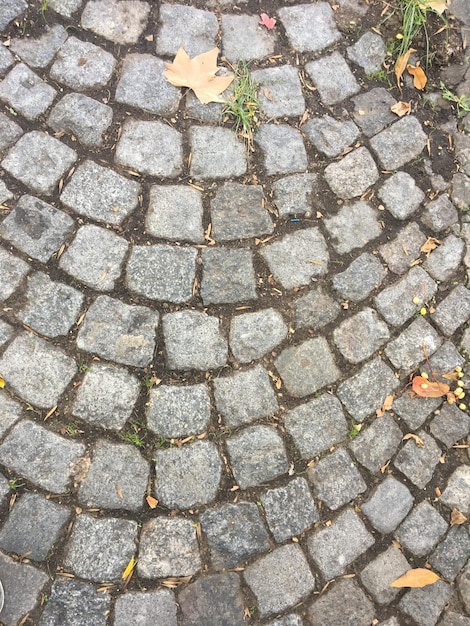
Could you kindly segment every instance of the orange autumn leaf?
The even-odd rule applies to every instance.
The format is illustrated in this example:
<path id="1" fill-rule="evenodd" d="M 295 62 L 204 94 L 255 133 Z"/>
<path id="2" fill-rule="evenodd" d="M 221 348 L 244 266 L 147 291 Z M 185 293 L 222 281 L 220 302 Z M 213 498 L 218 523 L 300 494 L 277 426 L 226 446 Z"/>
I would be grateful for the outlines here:
<path id="1" fill-rule="evenodd" d="M 455 508 L 454 508 L 451 513 L 451 526 L 455 525 L 459 525 L 463 524 L 467 521 L 467 517 L 457 509 Z"/>
<path id="2" fill-rule="evenodd" d="M 440 580 L 439 576 L 430 570 L 422 568 L 409 569 L 405 574 L 394 581 L 390 585 L 391 587 L 398 588 L 410 587 L 411 588 L 421 588 L 432 584 Z"/>
<path id="3" fill-rule="evenodd" d="M 423 90 L 427 82 L 427 78 L 426 75 L 421 67 L 408 64 L 407 69 L 408 73 L 413 76 L 413 83 L 415 88 L 419 90 Z"/>
<path id="4" fill-rule="evenodd" d="M 218 102 L 226 102 L 219 95 L 227 89 L 234 79 L 234 75 L 226 76 L 215 76 L 220 68 L 217 65 L 217 58 L 219 53 L 219 49 L 215 48 L 205 53 L 198 55 L 191 59 L 182 46 L 180 47 L 172 63 L 166 63 L 167 70 L 163 74 L 170 84 L 179 87 L 186 87 L 191 88 L 201 103 Z"/>
<path id="5" fill-rule="evenodd" d="M 397 85 L 401 88 L 401 79 L 409 60 L 410 55 L 417 50 L 411 48 L 396 60 L 395 67 L 395 73 L 397 81 Z"/>
<path id="6" fill-rule="evenodd" d="M 421 397 L 432 397 L 436 398 L 445 396 L 450 390 L 449 385 L 435 381 L 431 381 L 427 379 L 420 376 L 414 376 L 412 383 L 412 389 L 415 394 Z"/>
<path id="7" fill-rule="evenodd" d="M 439 245 L 443 242 L 433 237 L 428 237 L 428 238 L 425 243 L 421 246 L 420 251 L 426 254 L 427 257 L 429 257 L 430 252 L 435 249 Z"/>
<path id="8" fill-rule="evenodd" d="M 148 505 L 151 509 L 155 509 L 156 508 L 158 504 L 158 500 L 150 495 L 146 497 L 146 501 Z"/>
<path id="9" fill-rule="evenodd" d="M 405 115 L 409 115 L 411 112 L 411 101 L 407 103 L 407 102 L 400 101 L 390 107 L 391 111 L 393 112 L 400 117 L 402 117 Z"/>

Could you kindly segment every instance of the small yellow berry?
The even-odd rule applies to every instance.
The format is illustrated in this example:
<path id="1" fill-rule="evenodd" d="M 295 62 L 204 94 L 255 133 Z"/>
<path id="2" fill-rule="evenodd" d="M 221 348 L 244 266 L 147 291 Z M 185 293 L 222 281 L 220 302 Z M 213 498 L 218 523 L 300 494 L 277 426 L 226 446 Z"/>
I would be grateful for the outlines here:
<path id="1" fill-rule="evenodd" d="M 458 399 L 461 400 L 465 397 L 466 393 L 465 395 L 465 392 L 462 392 L 462 393 L 458 395 Z"/>
<path id="2" fill-rule="evenodd" d="M 459 366 L 457 366 L 454 368 L 456 372 L 462 372 L 462 368 Z"/>
<path id="3" fill-rule="evenodd" d="M 460 388 L 456 388 L 454 391 L 454 395 L 458 398 L 460 398 L 464 393 L 462 389 Z"/>
<path id="4" fill-rule="evenodd" d="M 402 35 L 404 34 L 398 33 L 396 35 L 396 39 L 402 40 L 404 36 Z"/>
<path id="5" fill-rule="evenodd" d="M 459 372 L 458 375 L 459 380 L 461 378 L 463 378 L 464 374 L 463 372 Z"/>
<path id="6" fill-rule="evenodd" d="M 423 316 L 425 316 L 427 313 L 427 311 L 425 307 L 422 307 L 420 310 L 420 314 Z"/>
<path id="7" fill-rule="evenodd" d="M 453 395 L 447 395 L 447 401 L 449 405 L 450 403 L 450 405 L 454 403 L 456 399 Z"/>
<path id="8" fill-rule="evenodd" d="M 466 404 L 462 403 L 460 404 L 459 405 L 459 409 L 463 411 L 466 410 L 467 407 Z"/>
<path id="9" fill-rule="evenodd" d="M 416 296 L 413 299 L 413 303 L 416 305 L 420 303 L 420 299 Z"/>
<path id="10" fill-rule="evenodd" d="M 425 379 L 428 379 L 429 377 L 427 373 L 425 372 L 421 372 L 421 377 Z"/>
<path id="11" fill-rule="evenodd" d="M 427 389 L 429 386 L 427 383 L 423 383 L 419 386 L 423 389 Z"/>
<path id="12" fill-rule="evenodd" d="M 457 385 L 460 387 L 464 387 L 464 383 L 460 380 L 458 382 L 457 380 Z"/>

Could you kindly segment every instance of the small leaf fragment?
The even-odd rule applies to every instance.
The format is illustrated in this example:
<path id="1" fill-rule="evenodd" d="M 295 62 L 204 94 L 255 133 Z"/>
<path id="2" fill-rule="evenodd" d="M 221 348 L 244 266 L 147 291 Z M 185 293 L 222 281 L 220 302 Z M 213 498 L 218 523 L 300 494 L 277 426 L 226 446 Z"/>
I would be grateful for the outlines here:
<path id="1" fill-rule="evenodd" d="M 269 30 L 275 29 L 274 28 L 276 24 L 276 19 L 274 18 L 269 17 L 266 13 L 261 13 L 260 15 L 260 19 L 259 24 L 264 26 Z"/>
<path id="2" fill-rule="evenodd" d="M 137 562 L 134 556 L 132 556 L 130 560 L 123 573 L 121 578 L 124 580 L 128 579 L 132 573 L 135 566 Z"/>
<path id="3" fill-rule="evenodd" d="M 467 521 L 467 517 L 457 509 L 455 508 L 454 508 L 451 513 L 451 517 L 450 522 L 451 522 L 451 526 L 455 525 L 459 525 L 463 524 Z"/>
<path id="4" fill-rule="evenodd" d="M 155 509 L 156 508 L 158 504 L 158 500 L 150 495 L 146 497 L 146 501 L 148 505 L 151 509 Z"/>
<path id="5" fill-rule="evenodd" d="M 426 85 L 427 81 L 427 77 L 422 68 L 418 66 L 414 66 L 410 64 L 406 66 L 408 73 L 413 76 L 413 83 L 415 88 L 419 90 L 423 90 Z"/>
<path id="6" fill-rule="evenodd" d="M 391 111 L 393 112 L 400 117 L 402 117 L 411 113 L 411 101 L 407 103 L 407 102 L 400 101 L 390 107 Z"/>
<path id="7" fill-rule="evenodd" d="M 440 577 L 429 569 L 421 568 L 409 569 L 405 574 L 391 583 L 390 586 L 394 588 L 402 588 L 406 587 L 415 588 L 421 588 L 432 584 L 440 580 Z"/>
<path id="8" fill-rule="evenodd" d="M 429 237 L 423 245 L 421 246 L 420 251 L 426 254 L 427 257 L 429 257 L 430 252 L 436 248 L 436 247 L 442 243 L 442 242 L 433 237 Z"/>
<path id="9" fill-rule="evenodd" d="M 446 9 L 449 3 L 445 0 L 426 0 L 419 3 L 419 7 L 425 11 L 429 8 L 441 16 Z"/>
<path id="10" fill-rule="evenodd" d="M 402 440 L 406 440 L 413 439 L 418 447 L 422 448 L 424 447 L 424 443 L 421 438 L 417 436 L 418 435 L 411 433 L 407 433 L 402 439 Z"/>

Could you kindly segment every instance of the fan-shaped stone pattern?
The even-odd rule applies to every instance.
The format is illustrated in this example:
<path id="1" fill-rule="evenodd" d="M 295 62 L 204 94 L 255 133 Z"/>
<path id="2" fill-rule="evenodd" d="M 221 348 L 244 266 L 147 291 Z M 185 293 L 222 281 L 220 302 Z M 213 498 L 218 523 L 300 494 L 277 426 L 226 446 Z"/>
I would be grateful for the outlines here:
<path id="1" fill-rule="evenodd" d="M 204 432 L 207 427 L 210 417 L 210 398 L 207 387 L 203 384 L 185 386 L 163 385 L 151 389 L 146 411 L 148 428 L 159 436 L 168 439 L 187 436 Z"/>
<path id="2" fill-rule="evenodd" d="M 345 156 L 338 162 L 332 163 L 325 168 L 325 177 L 330 187 L 335 194 L 341 198 L 346 199 L 350 199 L 361 195 L 372 185 L 379 179 L 379 173 L 370 152 L 365 147 L 361 147 Z"/>
<path id="3" fill-rule="evenodd" d="M 262 59 L 273 54 L 275 48 L 276 38 L 276 32 L 259 29 L 259 19 L 257 15 L 244 15 L 224 14 L 221 19 L 222 25 L 222 44 L 224 56 L 232 63 L 242 60 L 248 61 L 254 59 Z"/>
<path id="4" fill-rule="evenodd" d="M 216 16 L 212 13 L 189 6 L 162 4 L 159 13 L 159 27 L 156 39 L 156 53 L 166 56 L 174 56 L 182 46 L 191 57 L 208 51 L 214 47 L 218 31 L 218 24 Z"/>
<path id="5" fill-rule="evenodd" d="M 36 119 L 48 109 L 57 94 L 56 90 L 50 85 L 41 80 L 27 65 L 20 63 L 13 68 L 0 84 L 0 100 L 6 101 L 10 107 L 31 121 Z"/>
<path id="6" fill-rule="evenodd" d="M 337 42 L 341 38 L 341 34 L 337 29 L 334 21 L 332 9 L 327 2 L 318 2 L 313 5 L 302 5 L 290 7 L 282 7 L 279 11 L 279 15 L 291 45 L 297 52 L 318 52 L 328 47 Z"/>
<path id="7" fill-rule="evenodd" d="M 82 27 L 117 44 L 125 45 L 136 44 L 145 29 L 150 8 L 148 3 L 137 0 L 124 0 L 117 4 L 111 0 L 89 0 L 82 13 L 81 22 Z"/>
<path id="8" fill-rule="evenodd" d="M 257 299 L 256 280 L 251 249 L 207 248 L 201 252 L 203 271 L 201 287 L 201 296 L 205 305 L 213 303 L 237 303 Z"/>
<path id="9" fill-rule="evenodd" d="M 277 118 L 287 116 L 302 116 L 305 111 L 305 104 L 298 72 L 295 68 L 289 65 L 275 67 L 259 70 L 252 73 L 253 80 L 260 85 L 259 101 L 261 112 L 268 118 Z"/>
<path id="10" fill-rule="evenodd" d="M 231 324 L 229 341 L 231 350 L 236 359 L 242 362 L 247 363 L 255 359 L 260 358 L 280 344 L 287 336 L 288 329 L 281 314 L 273 308 L 268 308 L 257 312 L 241 314 L 233 318 Z"/>
<path id="11" fill-rule="evenodd" d="M 109 82 L 116 66 L 116 61 L 112 55 L 94 44 L 82 41 L 74 37 L 69 37 L 61 47 L 50 70 L 50 77 L 54 80 L 64 84 L 72 89 L 80 92 L 103 87 Z"/>
<path id="12" fill-rule="evenodd" d="M 163 505 L 171 509 L 186 509 L 210 503 L 215 499 L 221 478 L 222 464 L 216 446 L 210 441 L 198 441 L 191 444 L 187 444 L 179 448 L 171 448 L 155 451 L 156 483 L 156 496 Z"/>

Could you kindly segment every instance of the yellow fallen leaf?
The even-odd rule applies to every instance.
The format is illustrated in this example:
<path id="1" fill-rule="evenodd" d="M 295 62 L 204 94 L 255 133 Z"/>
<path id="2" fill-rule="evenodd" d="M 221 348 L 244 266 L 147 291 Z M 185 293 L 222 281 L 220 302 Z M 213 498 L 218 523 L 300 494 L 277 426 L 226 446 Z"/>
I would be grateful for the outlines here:
<path id="1" fill-rule="evenodd" d="M 5 384 L 5 383 L 4 379 L 0 376 L 0 388 L 4 388 Z"/>
<path id="2" fill-rule="evenodd" d="M 411 101 L 407 103 L 402 101 L 400 101 L 390 107 L 391 111 L 393 112 L 400 117 L 411 114 Z"/>
<path id="3" fill-rule="evenodd" d="M 155 509 L 158 504 L 158 500 L 150 495 L 146 497 L 146 501 L 149 507 L 153 509 Z"/>
<path id="4" fill-rule="evenodd" d="M 451 513 L 451 525 L 460 525 L 466 522 L 467 521 L 467 517 L 457 509 L 455 508 L 454 508 Z"/>
<path id="5" fill-rule="evenodd" d="M 421 67 L 408 64 L 407 69 L 408 73 L 413 76 L 413 83 L 415 88 L 419 90 L 423 90 L 427 82 L 427 78 L 426 75 Z"/>
<path id="6" fill-rule="evenodd" d="M 201 103 L 218 102 L 226 102 L 219 95 L 227 89 L 234 79 L 234 75 L 226 76 L 216 76 L 217 71 L 221 68 L 217 68 L 217 58 L 220 50 L 216 48 L 202 54 L 198 55 L 191 59 L 182 46 L 180 47 L 172 63 L 166 63 L 167 70 L 164 73 L 165 78 L 173 85 L 179 87 L 186 87 L 191 88 Z"/>
<path id="7" fill-rule="evenodd" d="M 137 562 L 134 556 L 132 556 L 128 564 L 123 573 L 121 579 L 125 580 L 130 577 Z"/>
<path id="8" fill-rule="evenodd" d="M 445 11 L 448 6 L 446 0 L 424 0 L 423 2 L 419 2 L 419 7 L 424 10 L 430 9 L 434 11 L 440 15 Z"/>
<path id="9" fill-rule="evenodd" d="M 408 62 L 410 56 L 413 52 L 417 51 L 411 47 L 409 50 L 399 57 L 397 59 L 395 65 L 395 73 L 398 87 L 399 87 L 401 91 L 401 79 Z"/>
<path id="10" fill-rule="evenodd" d="M 430 570 L 422 568 L 409 569 L 405 574 L 394 581 L 390 585 L 391 587 L 398 588 L 408 587 L 413 588 L 421 588 L 432 584 L 440 580 L 439 576 Z"/>
<path id="11" fill-rule="evenodd" d="M 424 443 L 421 438 L 417 436 L 418 435 L 411 433 L 407 433 L 402 439 L 402 440 L 406 440 L 413 439 L 418 447 L 424 447 Z"/>

